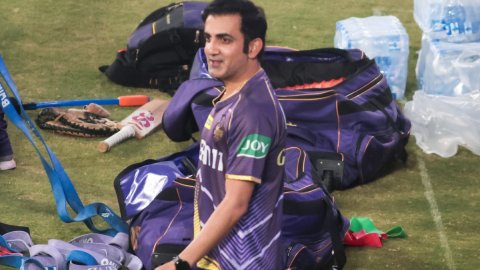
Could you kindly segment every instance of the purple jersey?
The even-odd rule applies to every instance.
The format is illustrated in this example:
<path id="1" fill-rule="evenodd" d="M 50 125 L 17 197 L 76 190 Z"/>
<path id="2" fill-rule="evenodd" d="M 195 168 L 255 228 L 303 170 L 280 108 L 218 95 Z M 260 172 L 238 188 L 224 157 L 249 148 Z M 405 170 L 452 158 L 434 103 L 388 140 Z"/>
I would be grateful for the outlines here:
<path id="1" fill-rule="evenodd" d="M 283 164 L 282 153 L 285 145 L 286 130 L 285 117 L 265 71 L 261 70 L 248 81 L 238 93 L 223 101 L 214 100 L 214 106 L 208 117 L 201 134 L 198 179 L 196 190 L 195 233 L 202 227 L 225 196 L 225 184 L 226 178 L 236 181 L 253 181 L 256 185 L 249 204 L 248 212 L 243 216 L 225 239 L 197 264 L 198 267 L 208 269 L 280 269 L 280 247 L 281 221 L 283 193 Z"/>

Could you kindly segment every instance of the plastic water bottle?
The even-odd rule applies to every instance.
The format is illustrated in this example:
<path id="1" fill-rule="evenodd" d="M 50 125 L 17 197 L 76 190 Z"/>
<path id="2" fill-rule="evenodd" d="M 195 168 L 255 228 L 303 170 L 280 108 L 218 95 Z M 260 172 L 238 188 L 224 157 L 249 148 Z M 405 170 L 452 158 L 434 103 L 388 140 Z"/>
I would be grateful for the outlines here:
<path id="1" fill-rule="evenodd" d="M 480 81 L 478 78 L 478 73 L 480 70 L 480 50 L 472 50 L 466 49 L 461 53 L 457 59 L 453 62 L 453 66 L 459 76 L 462 85 L 464 89 L 467 90 L 463 92 L 480 91 Z"/>
<path id="2" fill-rule="evenodd" d="M 444 26 L 442 22 L 443 18 L 443 9 L 442 0 L 414 0 L 414 11 L 413 15 L 416 22 L 422 30 L 424 32 L 444 32 Z"/>
<path id="3" fill-rule="evenodd" d="M 480 41 L 480 0 L 414 0 L 414 18 L 417 23 L 423 32 L 431 37 L 431 38 L 449 42 L 454 42 L 459 43 Z"/>
<path id="4" fill-rule="evenodd" d="M 478 139 L 480 136 L 480 121 L 479 117 L 480 91 L 476 91 L 471 93 L 453 97 L 449 96 L 437 96 L 429 95 L 423 91 L 416 91 L 412 100 L 406 103 L 403 111 L 412 123 L 412 129 L 411 134 L 415 136 L 417 145 L 426 153 L 434 153 L 443 157 L 450 157 L 456 154 L 459 144 L 472 151 L 475 155 L 480 155 L 480 142 Z"/>
<path id="5" fill-rule="evenodd" d="M 374 59 L 380 70 L 385 77 L 392 91 L 394 99 L 403 99 L 406 85 L 408 66 L 409 42 L 408 34 L 398 18 L 391 16 L 371 16 L 364 18 L 359 18 L 353 17 L 343 20 L 337 22 L 334 40 L 334 47 L 344 49 L 352 49 L 354 48 L 362 50 L 369 58 Z"/>
<path id="6" fill-rule="evenodd" d="M 429 36 L 424 35 L 422 39 L 422 46 L 416 67 L 417 80 L 421 82 L 420 87 L 428 94 L 446 96 L 456 96 L 471 92 L 474 90 L 480 90 L 480 82 L 478 79 L 478 73 L 480 69 L 480 42 L 462 43 L 455 43 L 436 40 L 432 40 Z"/>
<path id="7" fill-rule="evenodd" d="M 465 41 L 465 32 L 466 12 L 464 6 L 458 1 L 452 1 L 447 4 L 445 8 L 444 23 L 447 35 L 449 40 L 453 42 L 460 42 Z"/>

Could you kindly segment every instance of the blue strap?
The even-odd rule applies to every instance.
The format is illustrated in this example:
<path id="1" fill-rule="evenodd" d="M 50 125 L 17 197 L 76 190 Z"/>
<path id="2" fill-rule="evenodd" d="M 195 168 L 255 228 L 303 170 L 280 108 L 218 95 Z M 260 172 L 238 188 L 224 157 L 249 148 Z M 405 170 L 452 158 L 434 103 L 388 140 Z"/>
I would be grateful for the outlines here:
<path id="1" fill-rule="evenodd" d="M 93 256 L 86 252 L 79 250 L 72 250 L 66 257 L 66 261 L 69 262 L 79 263 L 83 265 L 88 265 L 90 266 L 95 265 L 99 265 L 100 263 L 96 261 L 96 260 Z"/>
<path id="2" fill-rule="evenodd" d="M 92 232 L 113 236 L 120 232 L 128 233 L 128 225 L 106 205 L 102 203 L 94 203 L 84 206 L 79 197 L 71 181 L 60 162 L 45 142 L 39 131 L 22 106 L 22 102 L 15 85 L 0 53 L 0 73 L 19 104 L 20 115 L 15 109 L 12 103 L 9 101 L 8 94 L 0 82 L 0 99 L 4 112 L 14 125 L 22 131 L 34 147 L 48 176 L 51 186 L 56 205 L 57 212 L 61 220 L 67 223 L 83 221 Z M 104 221 L 112 227 L 104 229 L 99 229 L 93 224 L 92 217 L 99 215 Z M 34 138 L 31 132 L 36 136 L 43 146 L 48 154 L 50 162 L 42 155 Z M 76 217 L 71 217 L 67 208 L 67 204 L 77 215 Z"/>
<path id="3" fill-rule="evenodd" d="M 26 269 L 26 264 L 29 263 L 34 264 L 40 268 L 40 269 L 44 269 L 43 265 L 38 261 L 34 259 L 27 257 L 24 256 L 16 250 L 0 235 L 0 247 L 6 248 L 8 250 L 12 252 L 13 252 L 17 253 L 15 254 L 0 255 L 0 265 L 8 266 L 11 267 L 19 269 Z"/>
<path id="4" fill-rule="evenodd" d="M 19 251 L 13 248 L 2 236 L 1 234 L 0 236 L 0 247 L 3 247 L 7 249 L 12 252 L 19 252 Z"/>
<path id="5" fill-rule="evenodd" d="M 32 269 L 31 267 L 27 267 L 27 264 L 32 264 L 36 265 L 40 269 L 44 269 L 48 270 L 49 268 L 45 267 L 38 261 L 32 258 L 27 257 L 23 256 L 11 255 L 7 255 L 5 256 L 0 256 L 0 265 L 3 265 L 23 270 Z"/>

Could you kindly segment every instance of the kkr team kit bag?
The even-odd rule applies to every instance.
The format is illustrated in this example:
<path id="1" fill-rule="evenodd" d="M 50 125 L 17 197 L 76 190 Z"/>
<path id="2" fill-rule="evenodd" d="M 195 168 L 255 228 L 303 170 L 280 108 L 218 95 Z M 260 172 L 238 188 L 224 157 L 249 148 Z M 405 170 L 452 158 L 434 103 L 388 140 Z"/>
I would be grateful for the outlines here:
<path id="1" fill-rule="evenodd" d="M 169 261 L 189 244 L 193 237 L 194 194 L 196 165 L 198 161 L 199 143 L 194 143 L 187 150 L 156 160 L 148 160 L 129 166 L 116 177 L 114 184 L 122 215 L 126 220 L 130 220 L 130 235 L 132 249 L 135 255 L 139 257 L 146 269 L 152 269 L 159 265 Z M 326 189 L 316 181 L 316 170 L 311 164 L 304 151 L 298 147 L 288 147 L 285 155 L 284 208 L 281 243 L 282 251 L 276 259 L 281 259 L 285 269 L 342 269 L 346 262 L 343 239 L 349 227 L 349 222 L 340 212 Z"/>
<path id="2" fill-rule="evenodd" d="M 208 4 L 207 2 L 187 2 L 174 3 L 160 8 L 145 17 L 129 37 L 126 49 L 118 50 L 115 58 L 112 64 L 98 67 L 112 82 L 125 86 L 158 89 L 172 95 L 179 85 L 188 78 L 193 58 L 197 49 L 204 46 L 203 24 L 201 13 Z"/>
<path id="3" fill-rule="evenodd" d="M 287 121 L 287 145 L 300 146 L 309 153 L 309 157 L 314 164 L 318 163 L 322 180 L 329 191 L 345 189 L 370 182 L 391 170 L 396 161 L 406 162 L 407 156 L 405 148 L 409 138 L 411 123 L 403 114 L 393 98 L 389 87 L 385 78 L 374 61 L 367 58 L 361 50 L 345 50 L 330 48 L 300 51 L 267 47 L 262 60 L 262 65 L 270 79 L 285 113 Z M 174 141 L 184 141 L 189 139 L 203 126 L 212 107 L 212 99 L 219 94 L 223 83 L 209 77 L 204 52 L 201 48 L 195 57 L 190 79 L 182 84 L 175 94 L 163 117 L 163 130 Z"/>

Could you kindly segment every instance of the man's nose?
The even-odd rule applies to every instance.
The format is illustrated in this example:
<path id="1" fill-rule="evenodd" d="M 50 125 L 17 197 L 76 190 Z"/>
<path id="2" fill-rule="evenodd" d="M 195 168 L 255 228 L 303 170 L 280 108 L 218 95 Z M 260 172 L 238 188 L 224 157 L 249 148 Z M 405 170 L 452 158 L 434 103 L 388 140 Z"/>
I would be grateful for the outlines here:
<path id="1" fill-rule="evenodd" d="M 211 40 L 205 44 L 205 52 L 208 54 L 217 54 L 219 53 L 218 44 L 213 40 Z"/>

